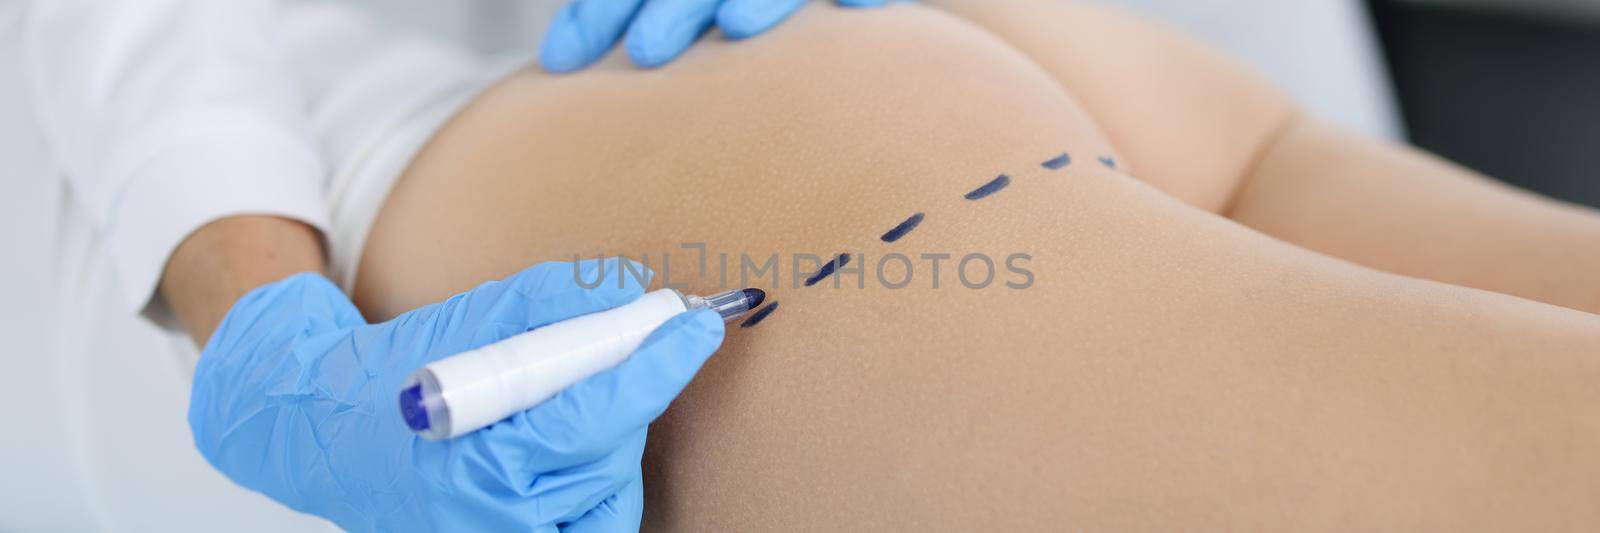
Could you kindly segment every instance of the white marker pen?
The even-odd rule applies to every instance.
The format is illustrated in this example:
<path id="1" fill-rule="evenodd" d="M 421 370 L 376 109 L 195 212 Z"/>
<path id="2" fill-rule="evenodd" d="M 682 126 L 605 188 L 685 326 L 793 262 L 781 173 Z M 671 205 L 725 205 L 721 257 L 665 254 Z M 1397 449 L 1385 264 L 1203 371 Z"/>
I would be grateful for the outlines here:
<path id="1" fill-rule="evenodd" d="M 475 431 L 540 404 L 575 383 L 623 362 L 649 335 L 673 316 L 695 309 L 710 309 L 719 313 L 725 322 L 732 321 L 761 304 L 766 295 L 759 289 L 734 290 L 708 297 L 688 296 L 668 288 L 646 294 L 628 304 L 609 310 L 585 315 L 540 327 L 493 344 L 429 363 L 411 375 L 399 393 L 400 412 L 408 427 L 423 437 L 434 440 L 449 439 Z"/>

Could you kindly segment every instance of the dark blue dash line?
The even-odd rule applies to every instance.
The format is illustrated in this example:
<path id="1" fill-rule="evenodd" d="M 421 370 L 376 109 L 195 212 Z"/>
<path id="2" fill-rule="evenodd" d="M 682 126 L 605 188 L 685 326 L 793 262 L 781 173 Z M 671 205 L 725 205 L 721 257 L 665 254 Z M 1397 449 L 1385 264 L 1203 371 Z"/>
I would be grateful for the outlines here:
<path id="1" fill-rule="evenodd" d="M 1098 158 L 1101 163 L 1105 166 L 1112 169 L 1116 169 L 1117 167 L 1116 159 L 1112 157 L 1105 157 L 1103 156 Z"/>
<path id="2" fill-rule="evenodd" d="M 808 287 L 812 286 L 823 279 L 834 273 L 836 269 L 849 263 L 851 257 L 847 254 L 841 254 L 825 265 L 816 273 L 806 280 L 805 285 Z"/>
<path id="3" fill-rule="evenodd" d="M 881 236 L 882 241 L 891 243 L 897 241 L 917 227 L 924 220 L 924 213 L 916 213 L 898 225 Z"/>
<path id="4" fill-rule="evenodd" d="M 1072 161 L 1068 153 L 1063 153 L 1059 156 L 1042 163 L 1043 167 L 1050 170 L 1057 170 L 1065 167 Z"/>
<path id="5" fill-rule="evenodd" d="M 986 184 L 968 193 L 964 197 L 968 200 L 979 200 L 995 193 L 1003 189 L 1009 185 L 1011 181 L 1009 176 L 1003 174 Z"/>
<path id="6" fill-rule="evenodd" d="M 757 325 L 763 321 L 779 307 L 779 302 L 773 300 L 771 303 L 759 309 L 740 324 L 740 328 L 750 328 Z"/>

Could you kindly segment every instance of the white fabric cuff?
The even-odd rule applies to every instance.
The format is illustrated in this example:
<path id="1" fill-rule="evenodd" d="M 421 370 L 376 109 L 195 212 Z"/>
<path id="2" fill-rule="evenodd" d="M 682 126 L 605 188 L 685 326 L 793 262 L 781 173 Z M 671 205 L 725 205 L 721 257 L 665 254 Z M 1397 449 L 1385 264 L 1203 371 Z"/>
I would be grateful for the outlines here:
<path id="1" fill-rule="evenodd" d="M 181 142 L 166 144 L 167 149 L 144 160 L 134 172 L 112 209 L 105 240 L 128 310 L 142 312 L 160 324 L 171 325 L 171 321 L 162 316 L 165 308 L 153 296 L 169 257 L 180 243 L 201 226 L 227 216 L 252 214 L 280 216 L 304 222 L 326 235 L 329 226 L 326 200 L 323 193 L 324 169 L 316 153 L 302 143 L 280 136 L 225 128 L 221 131 L 196 132 Z"/>

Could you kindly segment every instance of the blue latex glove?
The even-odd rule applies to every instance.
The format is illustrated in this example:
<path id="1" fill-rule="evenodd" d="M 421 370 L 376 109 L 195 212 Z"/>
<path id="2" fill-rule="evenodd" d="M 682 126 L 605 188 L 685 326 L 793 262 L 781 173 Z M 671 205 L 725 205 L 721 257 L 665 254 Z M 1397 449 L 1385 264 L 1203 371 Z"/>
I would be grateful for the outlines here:
<path id="1" fill-rule="evenodd" d="M 638 298 L 644 290 L 629 274 L 619 288 L 617 259 L 604 261 L 546 263 L 380 324 L 368 324 L 338 288 L 320 275 L 302 274 L 256 289 L 238 301 L 206 345 L 196 370 L 188 419 L 198 448 L 208 461 L 236 482 L 298 510 L 319 515 L 353 531 L 635 531 L 644 510 L 640 465 L 648 424 L 660 415 L 721 343 L 724 330 L 717 313 L 702 310 L 675 317 L 656 330 L 626 362 L 567 388 L 547 402 L 477 432 L 441 443 L 418 438 L 402 423 L 396 394 L 409 373 L 430 361 L 488 344 L 544 324 L 621 305 Z M 580 288 L 574 278 L 574 267 L 592 281 L 603 264 L 607 280 L 595 289 Z"/>
<path id="2" fill-rule="evenodd" d="M 626 48 L 635 65 L 647 68 L 659 67 L 675 59 L 714 23 L 731 39 L 744 39 L 762 33 L 784 20 L 808 0 L 574 0 L 559 11 L 547 32 L 540 50 L 540 64 L 548 71 L 562 73 L 583 69 L 603 56 L 627 31 Z M 840 5 L 852 7 L 872 7 L 884 5 L 891 0 L 834 0 Z"/>

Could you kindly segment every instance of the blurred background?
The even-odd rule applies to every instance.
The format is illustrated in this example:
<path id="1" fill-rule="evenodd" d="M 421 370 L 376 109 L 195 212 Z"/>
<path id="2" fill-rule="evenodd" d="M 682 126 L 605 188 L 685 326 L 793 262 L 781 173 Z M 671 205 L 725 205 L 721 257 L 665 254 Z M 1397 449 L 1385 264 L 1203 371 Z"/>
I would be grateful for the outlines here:
<path id="1" fill-rule="evenodd" d="M 1552 196 L 1600 207 L 1600 0 L 1371 0 L 1371 7 L 1411 141 L 1424 148 L 1511 183 Z"/>
<path id="2" fill-rule="evenodd" d="M 1091 0 L 1137 10 L 1203 38 L 1257 68 L 1325 118 L 1370 135 L 1409 142 L 1516 185 L 1554 197 L 1600 206 L 1600 0 Z M 10 305 L 0 306 L 1 355 L 14 379 L 0 390 L 0 405 L 42 406 L 11 411 L 0 445 L 0 486 L 0 531 L 201 530 L 223 522 L 233 531 L 302 529 L 307 520 L 227 483 L 195 456 L 184 426 L 185 392 L 133 402 L 140 392 L 118 388 L 127 374 L 159 371 L 181 378 L 188 368 L 148 369 L 149 362 L 116 354 L 90 361 L 58 357 L 65 340 L 50 320 L 72 305 L 70 295 L 97 290 L 60 279 L 53 270 L 84 251 L 52 248 L 59 221 L 70 215 L 69 200 L 34 125 L 18 49 L 18 33 L 28 0 L 0 0 L 0 210 L 9 222 L 0 233 L 0 296 Z M 371 16 L 383 32 L 450 40 L 485 55 L 531 59 L 546 24 L 563 0 L 319 0 L 355 6 Z M 156 336 L 148 328 L 118 333 L 102 327 L 101 335 Z M 148 473 L 143 465 L 180 464 L 180 468 Z M 127 491 L 144 491 L 148 501 L 133 502 Z M 88 278 L 106 284 L 108 273 Z"/>

